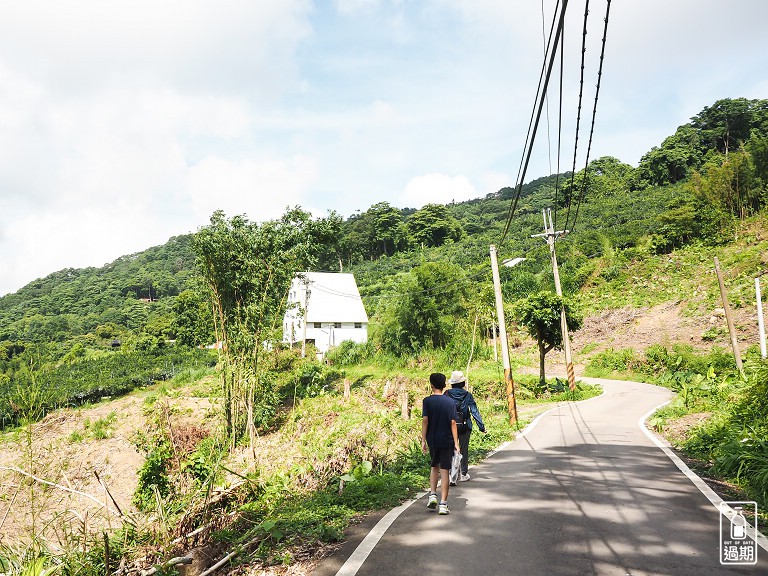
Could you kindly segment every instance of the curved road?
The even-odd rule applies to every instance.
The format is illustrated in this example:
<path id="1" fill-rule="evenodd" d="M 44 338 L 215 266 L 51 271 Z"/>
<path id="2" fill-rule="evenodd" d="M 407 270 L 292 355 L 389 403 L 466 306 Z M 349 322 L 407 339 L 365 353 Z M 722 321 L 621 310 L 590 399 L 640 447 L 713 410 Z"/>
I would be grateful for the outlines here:
<path id="1" fill-rule="evenodd" d="M 720 512 L 639 425 L 644 415 L 671 397 L 670 391 L 646 384 L 583 378 L 603 385 L 605 392 L 601 397 L 577 403 L 566 403 L 542 415 L 536 425 L 471 470 L 472 480 L 450 489 L 450 516 L 440 516 L 426 509 L 426 498 L 411 501 L 386 515 L 369 533 L 353 537 L 337 554 L 324 560 L 313 573 L 318 576 L 442 575 L 543 575 L 691 576 L 768 574 L 768 551 L 758 547 L 759 564 L 750 566 L 722 566 L 719 555 Z"/>

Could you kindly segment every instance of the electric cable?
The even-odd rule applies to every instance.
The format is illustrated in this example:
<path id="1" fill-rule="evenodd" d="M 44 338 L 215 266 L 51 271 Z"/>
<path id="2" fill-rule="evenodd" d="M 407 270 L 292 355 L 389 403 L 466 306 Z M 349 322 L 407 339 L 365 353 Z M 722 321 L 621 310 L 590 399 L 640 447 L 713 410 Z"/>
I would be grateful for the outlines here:
<path id="1" fill-rule="evenodd" d="M 579 89 L 579 93 L 577 107 L 576 128 L 575 128 L 573 157 L 572 170 L 570 185 L 570 191 L 568 199 L 565 223 L 564 229 L 567 229 L 570 216 L 571 207 L 573 199 L 573 194 L 576 171 L 577 156 L 578 150 L 578 142 L 580 129 L 581 113 L 583 99 L 584 77 L 586 50 L 586 42 L 588 27 L 589 0 L 586 0 L 583 24 Z"/>
<path id="2" fill-rule="evenodd" d="M 550 137 L 549 105 L 548 95 L 545 94 L 546 102 L 547 137 L 547 148 L 548 152 L 547 156 L 549 165 L 549 173 L 552 174 L 551 144 Z M 546 33 L 546 29 L 545 25 L 546 21 L 544 6 L 544 0 L 541 0 L 542 35 L 542 39 L 544 48 L 544 59 L 546 59 L 547 40 Z"/>
<path id="3" fill-rule="evenodd" d="M 578 217 L 579 208 L 585 197 L 589 179 L 589 173 L 588 168 L 592 142 L 596 118 L 596 113 L 601 83 L 608 26 L 611 0 L 607 0 L 606 11 L 604 21 L 604 27 L 599 65 L 597 82 L 590 129 L 584 172 L 584 181 L 579 198 L 577 202 L 573 223 L 570 228 L 575 228 L 576 221 Z"/>
<path id="4" fill-rule="evenodd" d="M 549 41 L 554 43 L 546 70 L 543 88 L 537 92 L 538 110 L 534 103 L 534 109 L 536 118 L 531 132 L 529 124 L 529 133 L 530 139 L 526 138 L 527 151 L 524 149 L 523 159 L 521 159 L 521 167 L 518 176 L 515 195 L 510 206 L 507 218 L 498 246 L 502 246 L 506 238 L 521 194 L 523 182 L 525 177 L 532 152 L 544 102 L 544 98 L 538 96 L 542 93 L 546 94 L 554 59 L 557 53 L 557 47 L 561 39 L 564 22 L 564 18 L 567 7 L 568 1 L 564 0 L 562 6 L 558 23 L 557 28 L 554 34 L 554 41 L 551 37 Z"/>
<path id="5" fill-rule="evenodd" d="M 557 225 L 557 218 L 558 196 L 560 184 L 560 165 L 562 145 L 562 131 L 563 109 L 563 90 L 564 68 L 564 42 L 562 42 L 560 50 L 559 90 L 558 103 L 558 128 L 557 151 L 557 165 L 555 181 L 554 214 L 554 223 L 556 229 Z"/>

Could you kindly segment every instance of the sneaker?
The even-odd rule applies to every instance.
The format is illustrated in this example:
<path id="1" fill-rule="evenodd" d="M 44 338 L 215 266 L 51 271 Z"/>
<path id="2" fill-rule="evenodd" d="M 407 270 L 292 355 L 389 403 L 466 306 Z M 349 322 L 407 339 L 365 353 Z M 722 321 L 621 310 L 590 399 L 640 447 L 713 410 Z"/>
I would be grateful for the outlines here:
<path id="1" fill-rule="evenodd" d="M 437 508 L 438 504 L 438 502 L 436 494 L 430 492 L 428 501 L 427 508 L 432 509 L 433 509 Z"/>
<path id="2" fill-rule="evenodd" d="M 456 481 L 450 481 L 449 484 L 449 486 L 455 486 L 457 485 Z"/>
<path id="3" fill-rule="evenodd" d="M 459 479 L 459 481 L 463 481 L 462 482 L 471 480 L 470 479 L 470 477 L 469 473 L 465 474 L 462 474 Z"/>
<path id="4" fill-rule="evenodd" d="M 450 513 L 449 508 L 448 510 L 447 502 L 441 502 L 439 505 L 439 514 L 442 515 L 446 515 Z"/>

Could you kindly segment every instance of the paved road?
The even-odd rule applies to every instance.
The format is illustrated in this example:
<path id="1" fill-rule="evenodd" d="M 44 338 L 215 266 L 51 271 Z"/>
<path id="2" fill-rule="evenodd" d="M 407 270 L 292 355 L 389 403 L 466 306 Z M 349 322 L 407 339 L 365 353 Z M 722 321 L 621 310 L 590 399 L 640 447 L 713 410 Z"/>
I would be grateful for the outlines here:
<path id="1" fill-rule="evenodd" d="M 565 404 L 544 415 L 534 428 L 471 470 L 472 480 L 451 489 L 449 501 L 451 514 L 444 517 L 426 509 L 426 498 L 419 499 L 397 516 L 362 562 L 359 550 L 340 572 L 346 576 L 413 575 L 582 575 L 653 576 L 768 575 L 768 551 L 758 549 L 758 566 L 721 566 L 719 559 L 719 514 L 710 502 L 637 425 L 641 416 L 670 397 L 670 393 L 662 388 L 632 382 L 602 381 L 605 389 L 603 396 L 583 402 Z M 315 571 L 316 576 L 335 575 L 362 538 L 355 538 L 339 553 L 324 561 Z"/>

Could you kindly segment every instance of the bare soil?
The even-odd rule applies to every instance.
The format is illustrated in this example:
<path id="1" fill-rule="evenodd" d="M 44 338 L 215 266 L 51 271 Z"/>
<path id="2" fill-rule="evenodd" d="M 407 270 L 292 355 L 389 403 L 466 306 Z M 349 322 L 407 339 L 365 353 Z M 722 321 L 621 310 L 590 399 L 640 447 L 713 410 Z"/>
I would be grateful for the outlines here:
<path id="1" fill-rule="evenodd" d="M 120 525 L 119 516 L 136 512 L 131 502 L 137 483 L 137 474 L 146 459 L 136 446 L 137 434 L 146 428 L 145 391 L 140 391 L 125 397 L 78 409 L 59 410 L 29 427 L 5 434 L 0 439 L 0 545 L 27 540 L 33 535 L 46 538 L 54 544 L 68 541 L 85 531 L 108 529 Z M 183 429 L 186 423 L 200 423 L 211 406 L 208 399 L 179 395 L 168 402 L 167 410 L 174 428 Z"/>
<path id="2" fill-rule="evenodd" d="M 717 346 L 730 352 L 732 348 L 724 311 L 721 307 L 703 311 L 701 315 L 692 316 L 686 313 L 686 304 L 681 302 L 669 302 L 646 308 L 625 308 L 606 311 L 598 315 L 585 318 L 581 329 L 572 334 L 572 345 L 574 364 L 577 375 L 581 372 L 591 356 L 610 348 L 619 349 L 632 348 L 641 355 L 650 345 L 661 344 L 670 348 L 675 345 L 686 345 L 699 352 L 706 352 Z M 755 309 L 732 309 L 739 347 L 742 356 L 749 346 L 759 344 L 757 326 L 757 314 Z M 557 366 L 565 365 L 562 351 L 553 350 L 547 356 L 548 369 L 551 364 L 557 373 Z"/>

